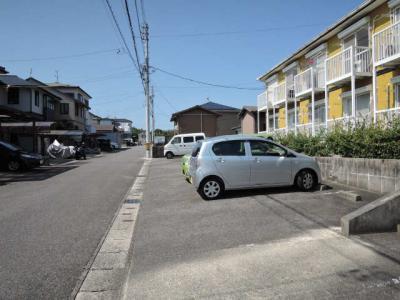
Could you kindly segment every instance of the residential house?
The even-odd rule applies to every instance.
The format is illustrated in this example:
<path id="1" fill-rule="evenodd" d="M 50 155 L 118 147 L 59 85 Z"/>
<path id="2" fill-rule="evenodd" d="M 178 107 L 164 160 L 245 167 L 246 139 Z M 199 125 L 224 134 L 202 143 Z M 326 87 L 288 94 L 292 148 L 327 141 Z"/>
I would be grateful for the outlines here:
<path id="1" fill-rule="evenodd" d="M 266 128 L 260 128 L 259 132 L 297 132 L 301 131 L 314 134 L 321 130 L 329 130 L 333 125 L 357 121 L 376 122 L 380 120 L 389 120 L 400 112 L 400 0 L 367 0 L 314 39 L 258 78 L 265 84 L 265 91 L 257 97 L 258 111 L 265 112 Z"/>
<path id="2" fill-rule="evenodd" d="M 122 131 L 122 138 L 123 140 L 128 139 L 132 139 L 132 123 L 134 123 L 130 120 L 122 118 L 114 118 L 113 120 L 115 125 Z"/>
<path id="3" fill-rule="evenodd" d="M 79 86 L 66 84 L 57 82 L 47 84 L 50 88 L 59 92 L 63 94 L 62 98 L 59 105 L 59 109 L 57 110 L 55 116 L 55 120 L 59 123 L 60 128 L 70 130 L 68 129 L 80 130 L 84 132 L 89 132 L 90 128 L 89 109 L 90 111 L 89 102 L 91 96 Z"/>
<path id="4" fill-rule="evenodd" d="M 253 134 L 258 132 L 259 131 L 265 131 L 266 126 L 265 117 L 265 112 L 261 111 L 262 112 L 258 112 L 258 107 L 256 106 L 243 106 L 243 107 L 238 116 L 238 117 L 240 121 L 240 132 L 237 133 L 248 134 Z M 258 118 L 260 118 L 260 122 L 258 122 Z M 259 126 L 260 128 L 257 127 Z"/>
<path id="5" fill-rule="evenodd" d="M 177 133 L 183 133 L 204 132 L 208 136 L 213 136 L 230 134 L 234 133 L 232 129 L 241 125 L 237 117 L 240 110 L 236 108 L 212 102 L 208 102 L 201 105 L 196 105 L 187 109 L 174 113 L 171 117 L 171 122 L 174 122 L 175 129 Z"/>
<path id="6" fill-rule="evenodd" d="M 0 138 L 18 145 L 28 150 L 33 151 L 42 152 L 43 144 L 39 134 L 44 131 L 48 131 L 51 125 L 55 107 L 60 98 L 54 93 L 43 86 L 41 82 L 34 80 L 24 80 L 15 75 L 10 75 L 3 72 L 0 76 L 0 115 L 2 115 L 1 123 Z"/>

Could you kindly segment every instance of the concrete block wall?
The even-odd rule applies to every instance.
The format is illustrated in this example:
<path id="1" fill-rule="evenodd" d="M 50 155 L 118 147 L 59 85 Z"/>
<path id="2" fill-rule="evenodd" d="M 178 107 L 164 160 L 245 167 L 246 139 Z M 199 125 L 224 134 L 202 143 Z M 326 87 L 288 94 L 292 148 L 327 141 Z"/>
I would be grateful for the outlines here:
<path id="1" fill-rule="evenodd" d="M 400 190 L 400 160 L 388 159 L 374 159 L 352 158 L 335 157 L 318 157 L 316 158 L 321 169 L 321 173 L 323 180 L 328 180 L 374 192 L 382 194 L 395 191 Z"/>

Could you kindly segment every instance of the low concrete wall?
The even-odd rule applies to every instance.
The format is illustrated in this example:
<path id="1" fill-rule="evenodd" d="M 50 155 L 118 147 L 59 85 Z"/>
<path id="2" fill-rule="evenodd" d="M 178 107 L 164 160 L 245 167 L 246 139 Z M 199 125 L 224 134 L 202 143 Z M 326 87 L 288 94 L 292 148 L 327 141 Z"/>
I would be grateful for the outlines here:
<path id="1" fill-rule="evenodd" d="M 400 191 L 397 191 L 382 197 L 368 204 L 345 216 L 341 220 L 342 233 L 347 236 L 354 234 L 371 233 L 380 232 L 395 231 L 399 223 L 400 225 Z"/>
<path id="2" fill-rule="evenodd" d="M 323 180 L 328 180 L 356 187 L 373 192 L 383 194 L 395 191 L 400 190 L 400 160 L 388 159 L 373 159 L 353 158 L 331 157 L 316 157 L 317 160 L 321 169 L 321 173 Z"/>

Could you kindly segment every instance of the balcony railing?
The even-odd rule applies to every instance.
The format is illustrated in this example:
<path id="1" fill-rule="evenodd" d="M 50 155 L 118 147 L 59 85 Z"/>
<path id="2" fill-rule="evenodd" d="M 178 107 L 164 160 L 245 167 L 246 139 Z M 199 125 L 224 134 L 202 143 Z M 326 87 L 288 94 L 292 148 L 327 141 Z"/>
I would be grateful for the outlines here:
<path id="1" fill-rule="evenodd" d="M 311 92 L 312 88 L 324 89 L 325 81 L 324 67 L 320 66 L 316 66 L 318 67 L 308 69 L 300 73 L 294 77 L 295 85 L 294 83 L 295 96 L 297 97 L 305 94 Z"/>
<path id="2" fill-rule="evenodd" d="M 294 84 L 288 84 L 285 82 L 280 84 L 274 88 L 273 99 L 272 103 L 273 105 L 277 105 L 283 103 L 288 100 L 293 100 L 294 98 Z"/>
<path id="3" fill-rule="evenodd" d="M 377 66 L 391 61 L 400 57 L 400 23 L 395 23 L 387 28 L 374 34 L 373 36 L 374 58 L 374 62 Z"/>
<path id="4" fill-rule="evenodd" d="M 333 83 L 344 79 L 350 77 L 353 73 L 353 71 L 355 75 L 362 75 L 366 76 L 371 74 L 371 60 L 370 49 L 367 47 L 349 47 L 337 54 L 330 58 L 326 59 L 326 76 L 327 84 Z"/>
<path id="5" fill-rule="evenodd" d="M 378 121 L 382 121 L 386 123 L 388 122 L 392 122 L 394 118 L 400 118 L 400 107 L 396 107 L 398 108 L 384 109 L 386 110 L 380 110 L 376 112 L 376 117 Z"/>
<path id="6" fill-rule="evenodd" d="M 265 108 L 267 105 L 267 91 L 264 91 L 264 92 L 257 96 L 257 101 L 258 109 Z"/>
<path id="7" fill-rule="evenodd" d="M 297 131 L 298 133 L 302 133 L 311 134 L 312 130 L 312 123 L 308 123 L 304 124 L 297 124 Z"/>

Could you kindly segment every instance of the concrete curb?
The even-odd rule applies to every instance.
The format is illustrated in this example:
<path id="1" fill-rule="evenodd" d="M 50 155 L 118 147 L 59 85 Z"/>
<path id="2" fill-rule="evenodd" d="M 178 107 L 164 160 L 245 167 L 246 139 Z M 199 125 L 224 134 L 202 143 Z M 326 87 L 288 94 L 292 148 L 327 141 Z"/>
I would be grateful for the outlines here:
<path id="1" fill-rule="evenodd" d="M 382 197 L 368 204 L 341 218 L 341 223 L 342 233 L 346 236 L 353 234 L 371 233 L 382 232 L 395 231 L 398 224 L 400 224 L 400 191 L 397 191 Z"/>
<path id="2" fill-rule="evenodd" d="M 356 193 L 352 191 L 338 191 L 337 194 L 340 197 L 346 200 L 348 200 L 354 202 L 362 201 L 362 197 Z"/>
<path id="3" fill-rule="evenodd" d="M 146 159 L 143 164 L 131 188 L 128 192 L 107 234 L 104 239 L 84 280 L 75 298 L 79 300 L 86 299 L 119 299 L 121 296 L 122 288 L 129 270 L 130 260 L 133 254 L 133 247 L 132 243 L 134 230 L 141 201 L 143 197 L 143 188 L 146 180 L 151 159 Z"/>

